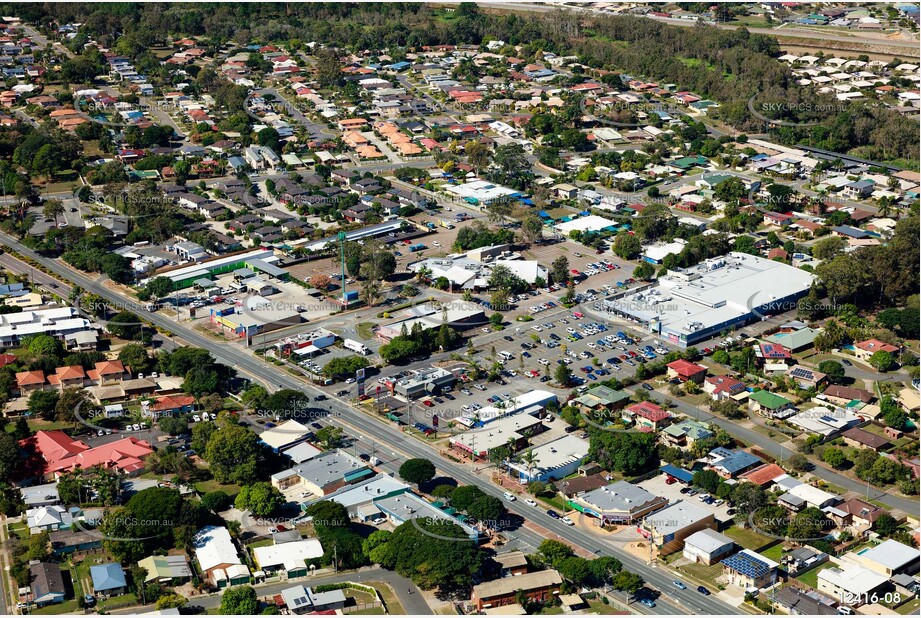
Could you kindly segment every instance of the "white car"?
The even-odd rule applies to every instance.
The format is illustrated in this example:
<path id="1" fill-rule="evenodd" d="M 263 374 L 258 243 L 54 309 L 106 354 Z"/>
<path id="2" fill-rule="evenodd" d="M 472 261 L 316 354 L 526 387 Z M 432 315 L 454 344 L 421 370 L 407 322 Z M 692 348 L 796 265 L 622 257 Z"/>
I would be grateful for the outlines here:
<path id="1" fill-rule="evenodd" d="M 569 334 L 574 334 L 577 332 L 573 327 L 569 327 L 566 329 Z"/>
<path id="2" fill-rule="evenodd" d="M 433 241 L 432 244 L 435 247 L 439 247 L 441 246 L 439 242 L 437 241 Z"/>
<path id="3" fill-rule="evenodd" d="M 506 500 L 511 502 L 516 501 L 516 497 L 512 494 L 508 492 L 504 492 L 504 497 Z"/>
<path id="4" fill-rule="evenodd" d="M 472 408 L 468 405 L 464 405 L 463 404 L 462 409 L 464 412 L 471 412 L 472 410 Z"/>
<path id="5" fill-rule="evenodd" d="M 132 427 L 134 431 L 140 431 L 141 429 L 140 425 L 138 424 L 133 424 Z"/>
<path id="6" fill-rule="evenodd" d="M 542 365 L 547 366 L 550 364 L 548 360 L 544 358 L 540 358 L 538 362 Z"/>
<path id="7" fill-rule="evenodd" d="M 561 522 L 569 526 L 575 526 L 574 522 L 570 517 L 566 516 L 566 517 L 561 518 Z"/>
<path id="8" fill-rule="evenodd" d="M 484 386 L 479 384 L 475 384 L 474 387 L 475 388 L 478 390 L 482 391 L 486 391 L 487 390 Z"/>
<path id="9" fill-rule="evenodd" d="M 194 415 L 193 417 L 193 421 L 197 423 L 200 422 L 201 422 L 201 417 L 198 415 Z"/>
<path id="10" fill-rule="evenodd" d="M 535 500 L 531 499 L 527 499 L 526 498 L 525 503 L 530 506 L 535 507 L 537 506 L 537 502 Z"/>
<path id="11" fill-rule="evenodd" d="M 350 378 L 347 378 L 345 382 L 348 384 L 351 384 L 355 382 L 355 378 Z"/>
<path id="12" fill-rule="evenodd" d="M 590 342 L 586 345 L 591 349 L 597 349 L 598 346 L 594 343 L 592 342 Z"/>
<path id="13" fill-rule="evenodd" d="M 533 327 L 532 325 L 532 330 L 537 331 L 535 332 L 540 332 L 543 330 L 541 326 L 539 325 L 534 325 Z"/>

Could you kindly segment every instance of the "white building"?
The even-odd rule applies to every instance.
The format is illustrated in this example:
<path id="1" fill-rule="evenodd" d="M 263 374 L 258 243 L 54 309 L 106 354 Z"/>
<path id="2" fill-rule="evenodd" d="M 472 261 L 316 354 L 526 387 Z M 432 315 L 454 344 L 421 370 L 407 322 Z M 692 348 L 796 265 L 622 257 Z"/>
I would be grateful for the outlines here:
<path id="1" fill-rule="evenodd" d="M 533 463 L 530 467 L 520 462 L 512 462 L 509 467 L 517 474 L 520 483 L 529 483 L 535 481 L 547 481 L 558 480 L 576 472 L 588 454 L 589 445 L 588 441 L 569 434 L 540 446 L 528 450 L 534 457 Z"/>

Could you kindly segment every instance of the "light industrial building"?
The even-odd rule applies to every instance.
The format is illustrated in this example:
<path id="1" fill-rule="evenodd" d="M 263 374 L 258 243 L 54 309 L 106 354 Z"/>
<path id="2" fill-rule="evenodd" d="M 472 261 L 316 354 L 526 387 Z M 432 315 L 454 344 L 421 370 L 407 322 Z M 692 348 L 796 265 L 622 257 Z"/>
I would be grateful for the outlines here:
<path id="1" fill-rule="evenodd" d="M 501 265 L 529 284 L 533 284 L 539 279 L 546 281 L 548 276 L 547 269 L 539 265 L 538 261 L 521 259 L 521 255 L 511 249 L 511 245 L 497 245 L 473 250 L 466 253 L 449 255 L 443 258 L 432 258 L 409 264 L 406 268 L 414 273 L 425 267 L 429 271 L 431 280 L 443 278 L 448 280 L 452 289 L 456 291 L 467 290 L 485 290 L 489 288 L 488 281 L 493 269 Z"/>
<path id="2" fill-rule="evenodd" d="M 654 512 L 668 505 L 667 498 L 657 496 L 642 488 L 625 481 L 619 481 L 609 485 L 579 495 L 569 501 L 569 506 L 592 519 L 598 526 L 617 525 L 633 523 Z"/>
<path id="3" fill-rule="evenodd" d="M 531 465 L 520 462 L 510 462 L 510 468 L 518 477 L 519 482 L 525 484 L 535 481 L 551 481 L 566 477 L 576 472 L 588 453 L 589 443 L 585 440 L 570 434 L 529 450 L 533 457 Z"/>
<path id="4" fill-rule="evenodd" d="M 726 256 L 708 260 L 690 268 L 671 271 L 659 279 L 656 287 L 634 293 L 613 301 L 605 301 L 606 309 L 635 323 L 681 347 L 686 347 L 715 336 L 724 330 L 744 325 L 766 316 L 794 309 L 796 300 L 807 293 L 814 279 L 812 274 L 782 263 L 743 253 L 733 252 Z"/>
<path id="5" fill-rule="evenodd" d="M 482 325 L 488 322 L 483 307 L 472 302 L 456 301 L 444 306 L 434 303 L 427 303 L 414 306 L 406 310 L 401 317 L 393 322 L 379 326 L 376 331 L 376 335 L 381 341 L 388 342 L 403 333 L 404 325 L 407 333 L 411 331 L 414 325 L 418 323 L 424 330 L 439 328 L 443 325 L 459 330 Z"/>
<path id="6" fill-rule="evenodd" d="M 234 254 L 200 262 L 172 270 L 161 271 L 155 276 L 164 276 L 171 280 L 174 290 L 186 289 L 198 285 L 203 288 L 211 283 L 214 276 L 233 272 L 243 268 L 247 268 L 255 272 L 257 271 L 271 278 L 279 280 L 287 280 L 289 274 L 275 264 L 278 260 L 273 250 L 258 249 L 251 251 Z"/>
<path id="7" fill-rule="evenodd" d="M 452 386 L 456 381 L 455 375 L 441 367 L 421 370 L 410 376 L 400 380 L 394 386 L 395 392 L 410 399 L 425 395 L 439 395 L 444 388 Z"/>
<path id="8" fill-rule="evenodd" d="M 513 189 L 481 180 L 476 180 L 460 185 L 451 185 L 445 188 L 450 193 L 473 205 L 484 205 L 499 200 L 516 200 L 522 197 L 521 193 Z"/>

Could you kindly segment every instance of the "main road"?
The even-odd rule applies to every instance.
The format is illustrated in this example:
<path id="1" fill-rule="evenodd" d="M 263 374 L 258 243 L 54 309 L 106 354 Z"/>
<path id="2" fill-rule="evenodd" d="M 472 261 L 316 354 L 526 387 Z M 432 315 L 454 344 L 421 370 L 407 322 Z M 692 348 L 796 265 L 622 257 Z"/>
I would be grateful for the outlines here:
<path id="1" fill-rule="evenodd" d="M 737 614 L 739 609 L 712 596 L 704 597 L 691 587 L 681 591 L 672 584 L 674 577 L 669 570 L 650 564 L 624 551 L 607 539 L 587 532 L 579 526 L 570 527 L 517 500 L 506 505 L 524 520 L 536 520 L 536 515 L 543 515 L 537 525 L 589 553 L 601 555 L 616 555 L 626 569 L 639 574 L 653 587 L 666 593 L 649 613 L 662 614 Z M 437 449 L 414 439 L 395 428 L 352 408 L 342 400 L 332 399 L 326 402 L 332 416 L 358 431 L 373 437 L 379 445 L 396 445 L 408 456 L 432 460 L 443 473 L 463 484 L 476 485 L 486 492 L 500 498 L 504 491 L 478 475 L 467 466 L 439 457 Z M 191 345 L 209 350 L 218 361 L 258 378 L 270 391 L 283 388 L 321 393 L 317 388 L 269 365 L 235 345 L 218 342 L 203 334 L 156 313 L 147 312 L 139 303 L 136 312 L 155 326 L 175 333 Z M 125 303 L 126 297 L 55 260 L 38 255 L 7 234 L 0 232 L 0 242 L 42 265 L 74 285 L 115 303 Z M 523 541 L 536 548 L 547 536 L 524 527 L 517 532 Z M 636 609 L 647 611 L 644 606 L 637 605 Z"/>

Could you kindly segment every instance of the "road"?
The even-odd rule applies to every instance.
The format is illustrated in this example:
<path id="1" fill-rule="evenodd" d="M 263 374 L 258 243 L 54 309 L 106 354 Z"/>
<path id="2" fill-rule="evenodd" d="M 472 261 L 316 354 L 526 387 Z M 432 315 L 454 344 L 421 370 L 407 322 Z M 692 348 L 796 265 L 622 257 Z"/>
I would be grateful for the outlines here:
<path id="1" fill-rule="evenodd" d="M 525 519 L 537 522 L 540 527 L 588 552 L 616 555 L 627 569 L 640 574 L 651 586 L 670 593 L 668 598 L 663 597 L 650 613 L 679 614 L 691 613 L 708 614 L 734 614 L 737 609 L 713 597 L 704 597 L 694 590 L 677 590 L 672 583 L 674 577 L 671 572 L 657 566 L 652 566 L 624 551 L 606 539 L 591 534 L 577 527 L 569 527 L 517 501 L 508 505 L 510 510 Z M 468 466 L 439 457 L 437 450 L 402 433 L 392 425 L 385 424 L 354 409 L 343 401 L 332 399 L 327 402 L 330 413 L 342 424 L 352 427 L 358 433 L 371 436 L 381 445 L 397 445 L 410 457 L 426 458 L 435 461 L 444 474 L 462 483 L 480 486 L 484 491 L 501 499 L 503 491 L 488 480 L 473 473 Z M 160 328 L 174 332 L 190 345 L 209 350 L 218 361 L 257 378 L 271 391 L 286 388 L 319 394 L 323 391 L 297 379 L 285 372 L 279 372 L 238 346 L 222 344 L 167 317 L 138 308 L 138 313 L 146 320 Z M 7 234 L 0 232 L 0 241 L 89 292 L 115 302 L 125 302 L 125 298 L 83 274 L 73 271 L 58 261 L 40 256 Z M 524 541 L 536 548 L 547 535 L 522 528 L 519 535 Z"/>
<path id="2" fill-rule="evenodd" d="M 296 105 L 290 103 L 276 88 L 263 88 L 252 92 L 256 95 L 263 95 L 270 94 L 279 102 L 293 119 L 304 127 L 310 134 L 312 139 L 335 139 L 336 135 L 330 133 L 326 125 L 312 121 L 299 110 Z"/>
<path id="3" fill-rule="evenodd" d="M 800 30 L 786 27 L 782 29 L 751 27 L 746 27 L 749 32 L 771 36 L 809 39 L 821 42 L 833 41 L 846 43 L 854 45 L 879 45 L 903 48 L 915 55 L 917 55 L 918 41 L 887 39 L 879 39 L 863 37 L 852 37 L 832 34 L 833 31 L 819 33 L 807 30 Z M 479 6 L 484 8 L 523 12 L 534 12 L 543 13 L 556 10 L 568 10 L 592 13 L 600 16 L 612 14 L 602 11 L 570 5 L 563 7 L 552 4 L 533 4 L 510 2 L 477 2 Z M 694 27 L 698 26 L 698 21 L 674 18 L 650 17 L 648 18 L 671 25 L 683 27 Z M 719 24 L 704 22 L 708 25 L 727 30 L 735 30 L 744 27 L 740 24 Z M 439 4 L 456 4 L 453 2 L 439 2 Z"/>
<path id="4" fill-rule="evenodd" d="M 366 583 L 371 582 L 383 582 L 390 586 L 404 610 L 404 614 L 413 615 L 433 615 L 432 611 L 422 594 L 412 581 L 393 572 L 375 566 L 358 571 L 319 577 L 302 578 L 295 581 L 289 581 L 259 585 L 255 586 L 258 596 L 265 597 L 273 596 L 294 585 L 301 584 L 311 587 L 344 582 Z M 218 594 L 190 598 L 189 605 L 202 607 L 206 610 L 214 609 L 220 606 L 222 596 Z M 116 615 L 126 615 L 139 613 L 137 606 L 107 612 Z"/>

